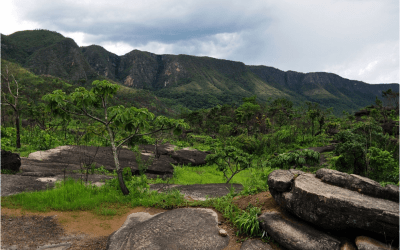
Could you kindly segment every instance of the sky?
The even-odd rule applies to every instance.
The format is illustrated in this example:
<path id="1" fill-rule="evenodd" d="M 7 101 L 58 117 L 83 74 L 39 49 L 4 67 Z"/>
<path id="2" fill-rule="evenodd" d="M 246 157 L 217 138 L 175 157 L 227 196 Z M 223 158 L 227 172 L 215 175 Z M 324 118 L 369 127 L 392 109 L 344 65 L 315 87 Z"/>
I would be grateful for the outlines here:
<path id="1" fill-rule="evenodd" d="M 160 54 L 184 54 L 198 56 L 205 56 L 242 62 L 248 65 L 262 65 L 274 67 L 286 71 L 290 70 L 304 73 L 313 72 L 330 72 L 352 80 L 358 80 L 373 84 L 380 83 L 399 83 L 399 0 L 393 0 L 226 0 L 198 0 L 112 0 L 76 0 L 0 0 L 0 33 L 7 35 L 23 30 L 44 29 L 55 31 L 73 39 L 79 46 L 98 45 L 118 55 L 123 55 L 135 49 Z"/>

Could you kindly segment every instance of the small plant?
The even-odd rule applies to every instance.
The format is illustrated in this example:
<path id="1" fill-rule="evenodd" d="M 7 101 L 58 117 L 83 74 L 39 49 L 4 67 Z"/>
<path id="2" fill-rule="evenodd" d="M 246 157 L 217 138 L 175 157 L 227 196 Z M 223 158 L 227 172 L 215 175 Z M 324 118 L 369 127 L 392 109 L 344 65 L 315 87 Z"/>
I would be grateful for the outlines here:
<path id="1" fill-rule="evenodd" d="M 261 210 L 260 208 L 249 205 L 247 209 L 240 215 L 236 218 L 234 222 L 239 229 L 241 233 L 244 233 L 250 236 L 261 236 L 262 232 L 259 225 L 259 221 L 257 219 L 260 214 L 261 214 Z"/>

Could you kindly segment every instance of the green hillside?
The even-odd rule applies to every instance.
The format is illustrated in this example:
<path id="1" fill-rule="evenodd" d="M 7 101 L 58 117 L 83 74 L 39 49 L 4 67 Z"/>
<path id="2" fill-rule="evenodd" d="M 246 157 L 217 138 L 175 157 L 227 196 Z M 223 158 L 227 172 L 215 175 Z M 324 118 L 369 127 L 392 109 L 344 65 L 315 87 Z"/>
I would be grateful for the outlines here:
<path id="1" fill-rule="evenodd" d="M 149 52 L 134 50 L 122 56 L 116 55 L 97 45 L 80 47 L 70 38 L 66 38 L 59 33 L 45 30 L 19 31 L 8 36 L 2 35 L 1 48 L 2 58 L 8 61 L 17 63 L 37 75 L 51 75 L 72 83 L 80 84 L 89 87 L 92 81 L 98 79 L 107 79 L 127 87 L 124 92 L 135 93 L 136 89 L 146 90 L 150 99 L 155 100 L 154 95 L 174 109 L 195 109 L 210 108 L 220 104 L 241 104 L 243 98 L 257 95 L 257 99 L 261 102 L 266 102 L 270 99 L 286 98 L 296 106 L 304 105 L 306 101 L 318 103 L 322 107 L 326 108 L 333 107 L 334 114 L 341 115 L 343 111 L 353 112 L 375 102 L 376 97 L 381 98 L 382 92 L 391 89 L 398 92 L 399 84 L 371 84 L 343 78 L 335 74 L 324 72 L 303 73 L 292 71 L 283 71 L 269 66 L 248 66 L 241 62 L 204 57 L 184 55 L 157 55 Z M 157 106 L 157 101 L 147 101 L 145 97 L 141 102 L 152 107 Z M 130 102 L 135 102 L 135 99 L 124 98 Z"/>

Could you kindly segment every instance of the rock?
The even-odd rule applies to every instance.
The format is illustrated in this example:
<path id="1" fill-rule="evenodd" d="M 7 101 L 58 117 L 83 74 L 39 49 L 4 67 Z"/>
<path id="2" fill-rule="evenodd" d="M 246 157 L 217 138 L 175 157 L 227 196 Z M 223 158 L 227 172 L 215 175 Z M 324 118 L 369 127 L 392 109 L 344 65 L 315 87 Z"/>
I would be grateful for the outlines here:
<path id="1" fill-rule="evenodd" d="M 399 202 L 399 198 L 400 194 L 399 190 L 399 186 L 394 185 L 390 184 L 385 187 L 385 197 L 390 200 L 397 202 Z"/>
<path id="2" fill-rule="evenodd" d="M 184 249 L 213 250 L 225 248 L 229 242 L 229 237 L 223 237 L 219 235 L 219 229 L 217 225 L 217 215 L 212 209 L 192 208 L 181 208 L 157 214 L 152 216 L 147 213 L 135 213 L 128 216 L 127 219 L 120 229 L 110 235 L 108 239 L 107 250 L 152 249 L 168 250 L 171 249 Z"/>
<path id="3" fill-rule="evenodd" d="M 151 174 L 155 175 L 172 177 L 174 169 L 172 165 L 170 164 L 178 164 L 175 160 L 170 157 L 166 155 L 162 155 L 157 159 L 158 158 L 154 159 L 153 160 L 151 164 L 147 169 L 145 173 L 147 174 Z M 136 162 L 132 162 L 131 165 L 132 173 L 138 175 L 140 171 Z M 143 155 L 142 158 L 144 158 Z"/>
<path id="4" fill-rule="evenodd" d="M 397 248 L 393 248 L 392 246 L 388 245 L 385 244 L 374 239 L 364 236 L 360 236 L 356 238 L 355 242 L 357 246 L 358 250 L 397 250 Z"/>
<path id="5" fill-rule="evenodd" d="M 399 236 L 399 222 L 398 203 L 388 200 L 367 196 L 351 190 L 328 184 L 323 182 L 312 174 L 302 174 L 293 180 L 292 190 L 281 193 L 279 185 L 277 189 L 273 184 L 277 181 L 271 180 L 275 178 L 274 172 L 268 177 L 268 183 L 271 193 L 275 200 L 281 207 L 300 218 L 326 229 L 339 230 L 352 229 L 361 229 L 396 238 Z"/>
<path id="6" fill-rule="evenodd" d="M 316 177 L 321 179 L 323 182 L 341 187 L 361 193 L 373 197 L 392 200 L 392 201 L 399 202 L 399 191 L 398 187 L 393 185 L 389 185 L 384 188 L 379 183 L 368 178 L 353 174 L 351 175 L 334 170 L 322 168 L 316 172 Z"/>
<path id="7" fill-rule="evenodd" d="M 1 150 L 1 169 L 5 169 L 17 172 L 19 171 L 21 164 L 21 159 L 19 155 L 10 151 Z"/>
<path id="8" fill-rule="evenodd" d="M 23 166 L 25 172 L 45 172 L 50 166 L 53 171 L 62 172 L 65 166 L 69 170 L 79 170 L 84 165 L 89 166 L 94 163 L 96 169 L 97 168 L 104 167 L 107 171 L 112 172 L 115 170 L 115 164 L 111 149 L 110 147 L 78 146 L 63 146 L 44 151 L 38 151 L 30 154 L 28 160 L 31 161 L 28 166 Z M 157 159 L 151 160 L 153 155 L 149 154 L 143 153 L 141 157 L 143 162 L 152 162 L 145 173 L 150 178 L 156 178 L 157 176 L 172 177 L 173 173 L 173 166 L 170 164 L 178 164 L 175 160 L 166 155 L 162 155 Z M 119 162 L 121 167 L 130 167 L 133 174 L 139 174 L 139 169 L 134 152 L 128 149 L 123 148 L 118 150 Z M 154 148 L 153 144 L 149 146 Z"/>
<path id="9" fill-rule="evenodd" d="M 29 176 L 44 177 L 54 176 L 56 175 L 55 173 L 45 172 L 24 172 L 19 175 L 24 176 Z"/>
<path id="10" fill-rule="evenodd" d="M 174 151 L 177 146 L 167 143 L 166 144 L 158 145 L 157 148 L 158 154 L 163 155 L 172 155 Z M 155 147 L 154 145 L 150 145 L 153 147 L 153 150 L 152 150 L 155 154 Z"/>
<path id="11" fill-rule="evenodd" d="M 299 175 L 304 173 L 303 171 L 291 169 L 290 171 L 284 170 L 276 170 L 272 172 L 269 176 L 268 181 L 268 186 L 271 187 L 278 192 L 283 192 L 290 191 L 291 189 L 293 179 L 295 176 L 295 174 Z"/>
<path id="12" fill-rule="evenodd" d="M 205 159 L 208 154 L 208 153 L 197 150 L 195 149 L 185 148 L 180 150 L 174 151 L 171 155 L 171 157 L 179 163 L 177 164 L 183 164 L 185 165 L 190 164 L 193 166 L 197 166 L 206 164 L 206 160 Z"/>
<path id="13" fill-rule="evenodd" d="M 242 245 L 240 249 L 241 250 L 273 250 L 273 248 L 267 243 L 265 243 L 260 240 L 246 240 Z"/>
<path id="14" fill-rule="evenodd" d="M 264 213 L 258 218 L 261 228 L 267 232 L 271 237 L 281 245 L 289 250 L 293 249 L 300 250 L 314 250 L 316 249 L 321 250 L 325 249 L 327 250 L 340 249 L 341 244 L 340 240 L 323 232 L 317 230 L 311 226 L 286 213 L 281 213 L 274 211 Z"/>
<path id="15" fill-rule="evenodd" d="M 222 229 L 219 230 L 219 235 L 223 236 L 224 237 L 228 236 L 228 232 L 227 234 L 226 230 Z"/>

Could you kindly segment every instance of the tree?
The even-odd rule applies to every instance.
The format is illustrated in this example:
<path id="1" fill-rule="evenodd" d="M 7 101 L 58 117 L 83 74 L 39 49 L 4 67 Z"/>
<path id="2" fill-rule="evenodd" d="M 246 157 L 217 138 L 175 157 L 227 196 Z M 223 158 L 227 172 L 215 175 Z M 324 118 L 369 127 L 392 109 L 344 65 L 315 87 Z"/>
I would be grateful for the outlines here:
<path id="1" fill-rule="evenodd" d="M 321 115 L 321 110 L 318 103 L 305 102 L 308 107 L 308 109 L 307 114 L 311 121 L 312 132 L 312 136 L 314 136 L 314 121 L 320 117 Z M 323 123 L 323 120 L 322 121 Z"/>
<path id="2" fill-rule="evenodd" d="M 384 98 L 384 102 L 385 106 L 389 107 L 390 108 L 398 110 L 399 108 L 399 92 L 393 92 L 392 89 L 388 89 L 387 91 L 382 91 L 382 97 Z"/>
<path id="3" fill-rule="evenodd" d="M 15 75 L 10 74 L 13 79 L 10 79 L 8 67 L 6 64 L 5 73 L 7 74 L 1 74 L 3 79 L 7 85 L 7 87 L 8 93 L 4 92 L 2 87 L 1 90 L 2 96 L 6 106 L 7 105 L 10 106 L 14 111 L 15 120 L 16 132 L 16 148 L 21 148 L 20 137 L 20 111 L 23 109 L 22 104 L 26 104 L 26 102 L 21 103 L 17 100 L 22 98 L 19 96 L 21 88 L 19 86 L 17 81 L 14 76 Z M 11 86 L 11 82 L 14 82 L 15 86 L 15 93 L 13 93 Z"/>
<path id="4" fill-rule="evenodd" d="M 251 155 L 235 147 L 231 146 L 227 146 L 222 150 L 214 154 L 207 155 L 206 159 L 207 163 L 212 164 L 217 164 L 219 171 L 222 171 L 228 183 L 232 179 L 234 175 L 245 169 L 249 168 L 251 165 Z M 232 175 L 229 177 L 227 173 L 228 168 Z"/>
<path id="5" fill-rule="evenodd" d="M 247 98 L 243 98 L 243 104 L 235 110 L 236 117 L 238 121 L 246 126 L 247 130 L 247 136 L 248 134 L 249 136 L 250 132 L 251 125 L 255 126 L 256 122 L 253 118 L 255 118 L 257 113 L 259 113 L 261 109 L 260 105 L 257 104 L 256 100 L 256 96 L 254 96 Z M 250 121 L 254 120 L 253 122 Z"/>
<path id="6" fill-rule="evenodd" d="M 68 95 L 58 89 L 51 94 L 45 95 L 42 99 L 48 102 L 47 109 L 52 111 L 54 115 L 69 119 L 71 115 L 87 117 L 101 125 L 105 134 L 108 135 L 108 141 L 110 142 L 113 155 L 119 183 L 123 194 L 128 196 L 129 192 L 125 184 L 117 153 L 117 149 L 133 138 L 152 134 L 161 131 L 174 129 L 174 132 L 179 134 L 182 128 L 190 127 L 182 120 L 176 120 L 161 116 L 155 118 L 153 113 L 144 108 L 139 109 L 135 107 L 125 108 L 123 105 L 108 107 L 108 102 L 116 93 L 120 87 L 105 80 L 101 81 L 96 80 L 92 84 L 93 88 L 89 91 L 83 87 L 78 87 L 75 91 Z M 96 108 L 101 108 L 102 111 L 96 113 Z"/>

